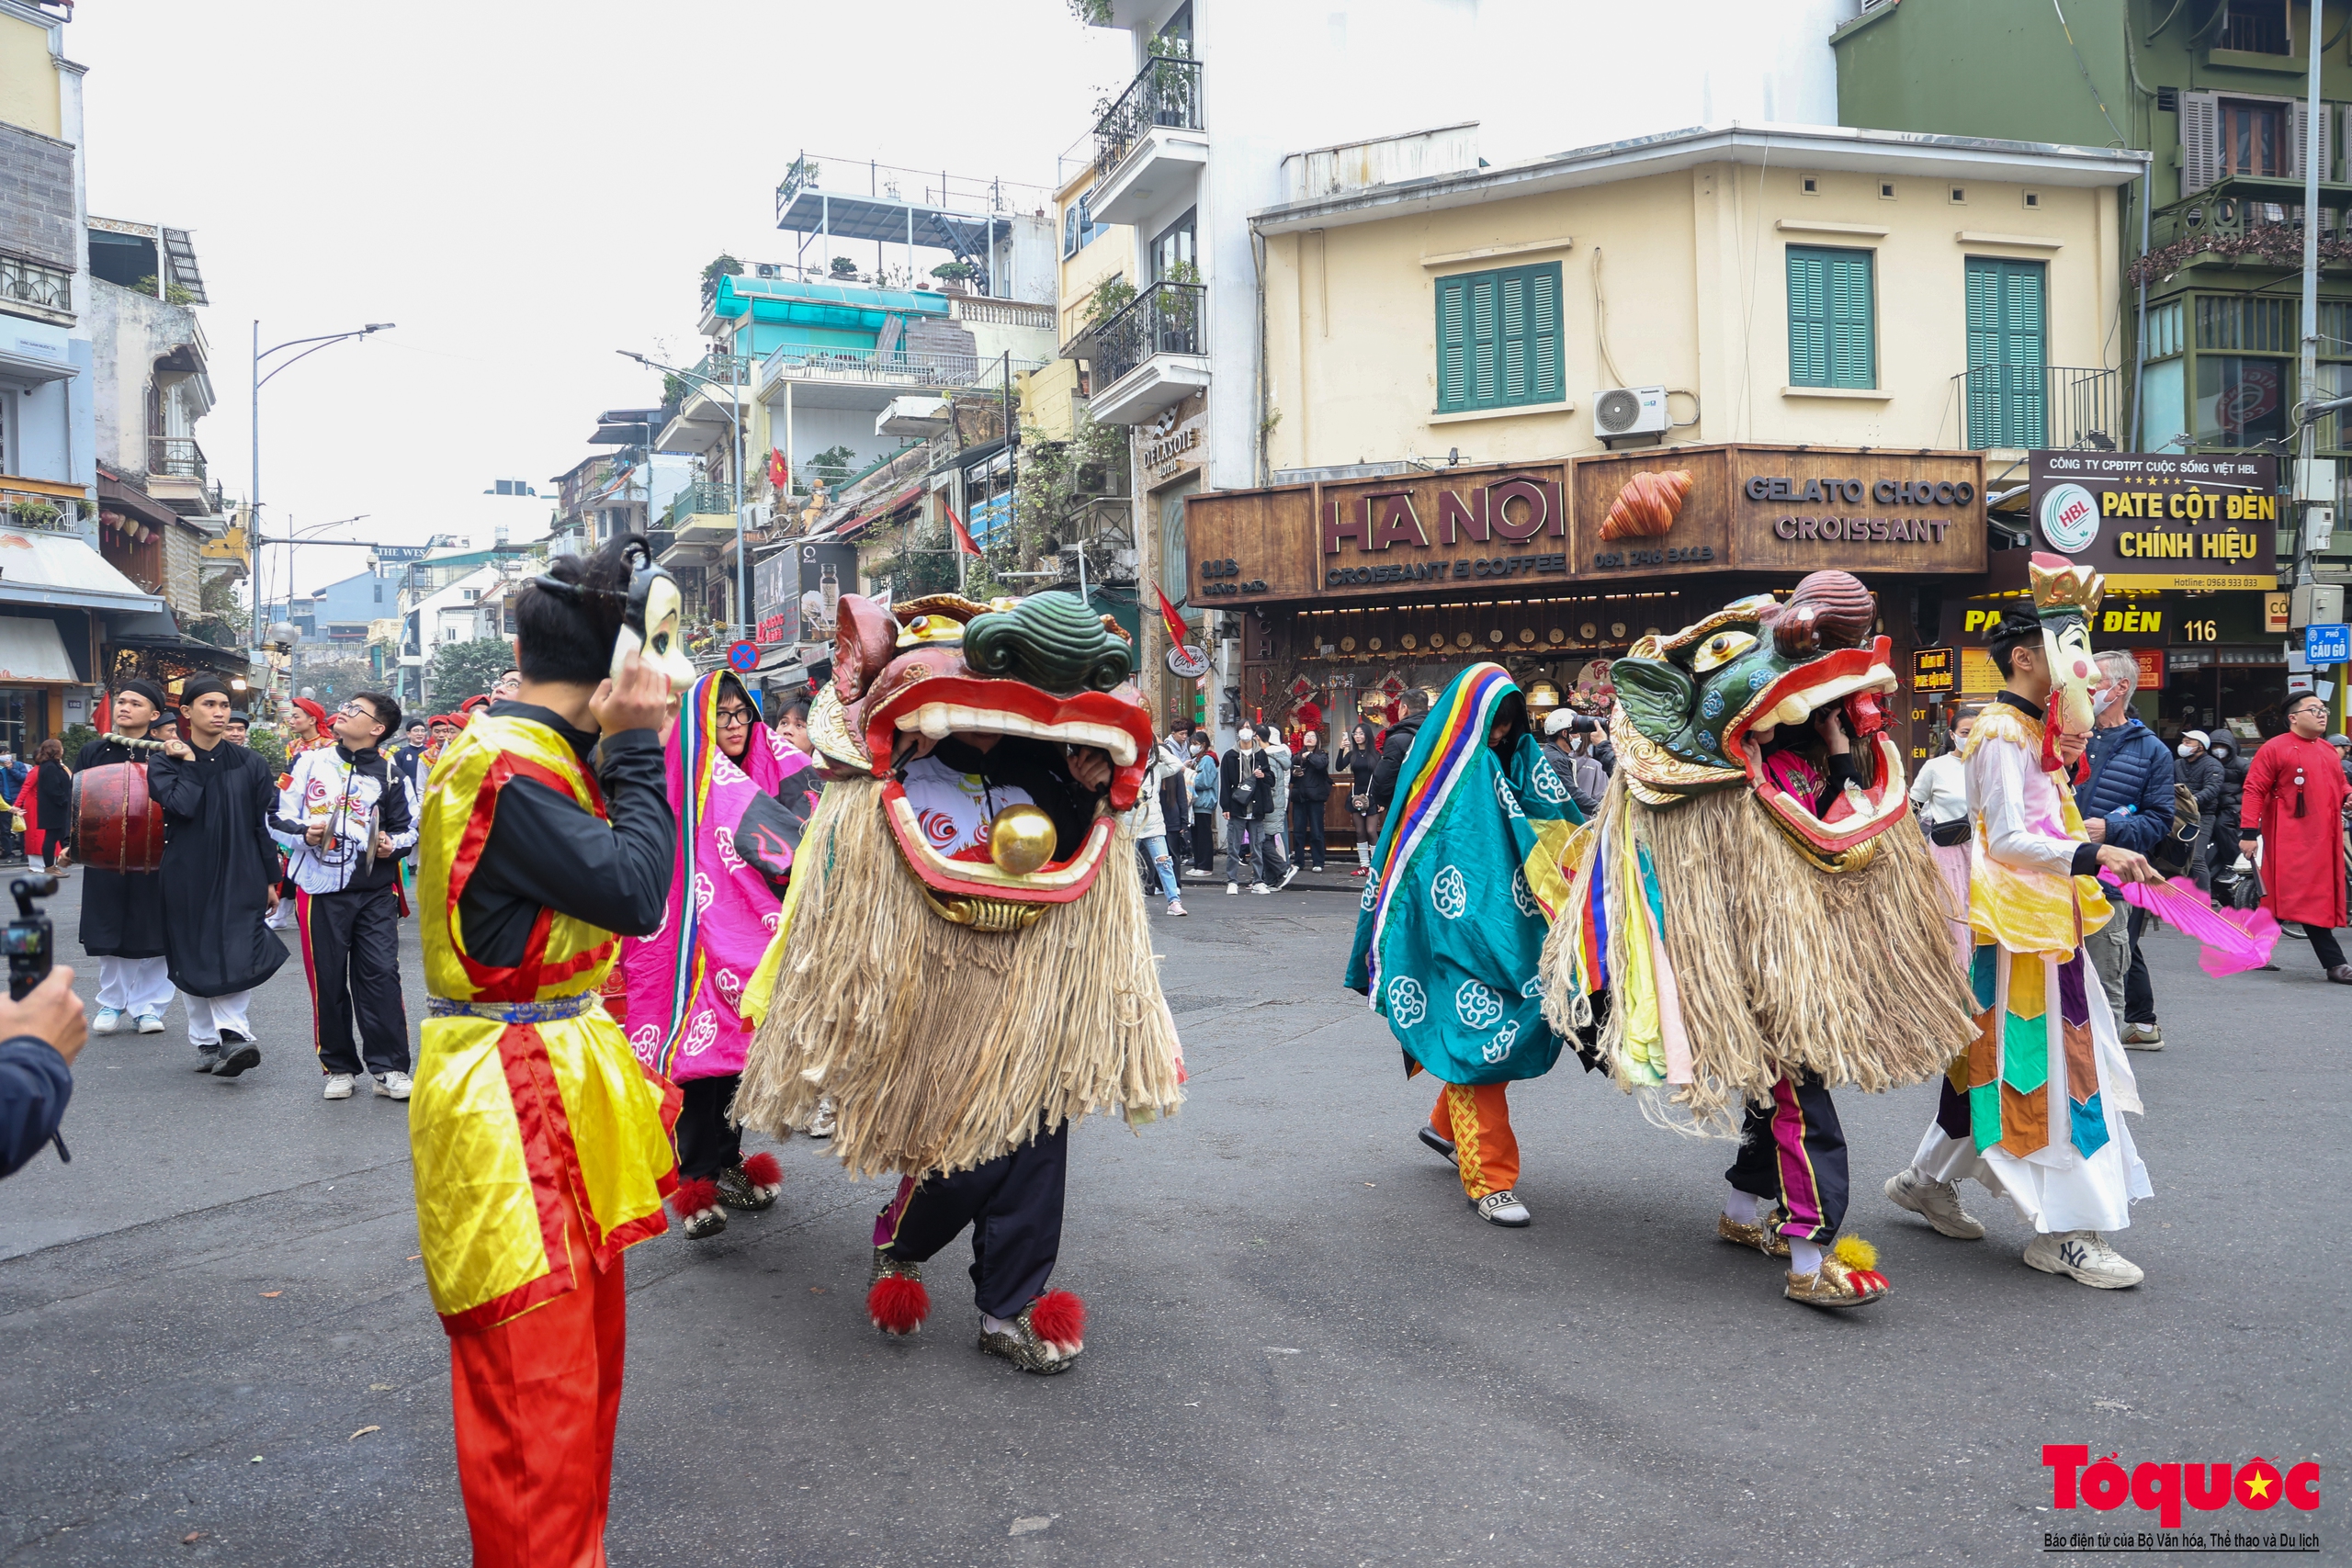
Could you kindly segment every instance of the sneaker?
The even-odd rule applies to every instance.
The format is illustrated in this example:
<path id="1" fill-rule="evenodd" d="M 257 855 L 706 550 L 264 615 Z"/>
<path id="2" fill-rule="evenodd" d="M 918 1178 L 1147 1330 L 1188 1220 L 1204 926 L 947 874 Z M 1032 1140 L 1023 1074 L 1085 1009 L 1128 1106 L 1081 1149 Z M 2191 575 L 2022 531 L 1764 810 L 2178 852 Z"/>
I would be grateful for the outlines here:
<path id="1" fill-rule="evenodd" d="M 155 1034 L 164 1032 L 164 1026 L 163 1019 L 156 1013 L 150 1012 L 135 1015 L 136 1032 L 141 1034 Z"/>
<path id="2" fill-rule="evenodd" d="M 413 1089 L 413 1081 L 408 1072 L 391 1071 L 374 1077 L 374 1091 L 377 1096 L 400 1100 L 410 1100 Z"/>
<path id="3" fill-rule="evenodd" d="M 2145 1272 L 2119 1255 L 2098 1232 L 2087 1230 L 2037 1235 L 2025 1247 L 2022 1259 L 2028 1266 L 2044 1272 L 2068 1275 L 2079 1283 L 2100 1289 L 2130 1288 L 2143 1282 Z"/>
<path id="4" fill-rule="evenodd" d="M 329 1100 L 346 1100 L 353 1097 L 355 1086 L 355 1076 L 350 1074 L 335 1073 L 327 1075 L 322 1097 Z"/>
<path id="5" fill-rule="evenodd" d="M 1170 903 L 1167 908 L 1167 914 L 1173 917 L 1185 917 L 1188 913 L 1180 899 Z"/>
<path id="6" fill-rule="evenodd" d="M 198 1044 L 198 1055 L 194 1069 L 200 1074 L 212 1074 L 219 1064 L 220 1047 L 218 1043 Z"/>
<path id="7" fill-rule="evenodd" d="M 1226 889 L 1227 897 L 1237 896 L 1239 890 L 1238 884 L 1228 880 Z"/>
<path id="8" fill-rule="evenodd" d="M 1532 1224 L 1532 1213 L 1511 1190 L 1504 1190 L 1470 1201 L 1472 1206 L 1487 1223 L 1509 1228 L 1522 1228 Z"/>
<path id="9" fill-rule="evenodd" d="M 119 1010 L 112 1008 L 103 1008 L 93 1018 L 89 1027 L 90 1032 L 96 1034 L 111 1034 L 118 1029 L 122 1016 Z"/>
<path id="10" fill-rule="evenodd" d="M 2164 1043 L 2159 1026 L 2154 1023 L 2133 1023 L 2126 1025 L 2121 1037 L 2121 1043 L 2127 1050 L 2151 1051 L 2164 1049 Z"/>
<path id="11" fill-rule="evenodd" d="M 249 1038 L 234 1032 L 224 1030 L 218 1063 L 211 1071 L 215 1077 L 232 1078 L 259 1065 L 262 1056 L 256 1044 Z"/>
<path id="12" fill-rule="evenodd" d="M 1883 1189 L 1887 1199 L 1898 1206 L 1924 1217 L 1939 1234 L 1958 1239 L 1981 1239 L 1985 1234 L 1984 1224 L 1962 1210 L 1956 1182 L 1928 1180 L 1907 1168 L 1888 1179 Z"/>
<path id="13" fill-rule="evenodd" d="M 1276 891 L 1286 887 L 1299 875 L 1300 868 L 1294 864 L 1287 869 L 1281 880 L 1276 886 Z"/>
<path id="14" fill-rule="evenodd" d="M 1274 890 L 1262 882 L 1253 883 L 1250 890 L 1252 895 L 1261 896 L 1268 896 Z"/>
<path id="15" fill-rule="evenodd" d="M 830 1139 L 835 1133 L 835 1106 L 831 1097 L 822 1097 L 820 1100 L 815 1113 L 805 1130 L 806 1135 L 816 1140 Z"/>

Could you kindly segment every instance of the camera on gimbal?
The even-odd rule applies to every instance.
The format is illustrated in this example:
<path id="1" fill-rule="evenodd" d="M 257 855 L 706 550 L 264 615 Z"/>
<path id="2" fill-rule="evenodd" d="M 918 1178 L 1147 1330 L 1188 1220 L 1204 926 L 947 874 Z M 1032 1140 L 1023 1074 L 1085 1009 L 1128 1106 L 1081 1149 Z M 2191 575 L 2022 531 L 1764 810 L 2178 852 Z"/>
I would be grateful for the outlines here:
<path id="1" fill-rule="evenodd" d="M 50 918 L 33 903 L 33 898 L 55 897 L 60 886 L 54 876 L 13 879 L 10 886 L 18 908 L 18 917 L 7 923 L 0 942 L 7 956 L 11 1000 L 20 1000 L 41 983 L 52 970 L 55 933 Z"/>

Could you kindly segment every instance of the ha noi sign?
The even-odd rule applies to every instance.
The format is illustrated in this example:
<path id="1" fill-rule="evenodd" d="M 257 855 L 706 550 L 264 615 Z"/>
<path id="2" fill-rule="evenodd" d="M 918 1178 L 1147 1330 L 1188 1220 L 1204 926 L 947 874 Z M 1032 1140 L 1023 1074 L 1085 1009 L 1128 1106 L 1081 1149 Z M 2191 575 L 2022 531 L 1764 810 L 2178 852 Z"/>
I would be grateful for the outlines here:
<path id="1" fill-rule="evenodd" d="M 1986 558 L 1982 460 L 1977 455 L 1749 446 L 1683 446 L 1533 465 L 1465 467 L 1249 491 L 1201 492 L 1185 502 L 1193 603 L 1395 600 L 1421 603 L 1442 597 L 1522 596 L 1562 585 L 1725 573 L 1797 573 L 1834 566 L 1864 574 L 1947 575 L 1983 572 Z"/>

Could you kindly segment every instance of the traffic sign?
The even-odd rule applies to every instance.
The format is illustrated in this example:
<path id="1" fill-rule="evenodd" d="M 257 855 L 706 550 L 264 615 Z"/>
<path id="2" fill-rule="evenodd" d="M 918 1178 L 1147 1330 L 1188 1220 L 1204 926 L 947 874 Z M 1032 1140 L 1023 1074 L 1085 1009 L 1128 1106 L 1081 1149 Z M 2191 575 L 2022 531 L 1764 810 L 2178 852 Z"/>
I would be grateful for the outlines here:
<path id="1" fill-rule="evenodd" d="M 739 674 L 751 674 L 757 669 L 761 653 L 755 644 L 748 641 L 739 641 L 729 645 L 726 654 L 726 661 L 729 669 Z"/>
<path id="2" fill-rule="evenodd" d="M 2313 624 L 2304 627 L 2304 658 L 2307 664 L 2317 667 L 2352 661 L 2352 624 L 2339 623 Z"/>
<path id="3" fill-rule="evenodd" d="M 1914 664 L 1913 689 L 1916 694 L 1938 694 L 1952 692 L 1955 681 L 1954 652 L 1951 648 L 1925 648 L 1915 649 L 1913 660 Z"/>

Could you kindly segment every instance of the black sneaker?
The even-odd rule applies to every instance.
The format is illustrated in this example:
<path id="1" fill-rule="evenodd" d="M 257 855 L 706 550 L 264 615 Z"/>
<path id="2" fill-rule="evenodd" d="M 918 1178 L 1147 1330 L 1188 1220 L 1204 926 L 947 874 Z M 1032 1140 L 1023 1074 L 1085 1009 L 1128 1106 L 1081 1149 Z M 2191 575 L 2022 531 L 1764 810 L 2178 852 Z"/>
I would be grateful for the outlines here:
<path id="1" fill-rule="evenodd" d="M 200 1074 L 212 1074 L 220 1062 L 220 1046 L 216 1043 L 199 1045 L 194 1069 Z"/>
<path id="2" fill-rule="evenodd" d="M 213 1076 L 232 1078 L 259 1065 L 262 1056 L 258 1047 L 250 1038 L 230 1030 L 224 1030 L 217 1064 L 212 1070 Z"/>

